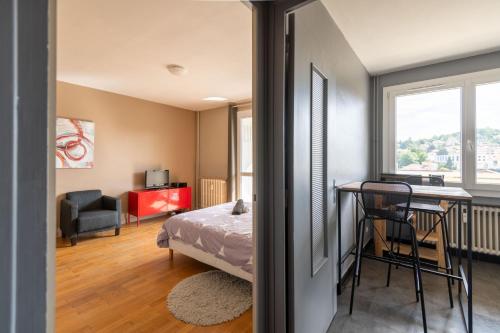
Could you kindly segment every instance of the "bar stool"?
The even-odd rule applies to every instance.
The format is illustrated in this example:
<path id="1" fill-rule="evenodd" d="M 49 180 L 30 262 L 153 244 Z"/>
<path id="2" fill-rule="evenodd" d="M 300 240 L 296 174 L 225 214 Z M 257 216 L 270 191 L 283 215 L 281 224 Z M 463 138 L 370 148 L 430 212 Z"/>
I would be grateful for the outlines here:
<path id="1" fill-rule="evenodd" d="M 424 332 L 427 332 L 426 318 L 422 278 L 416 231 L 412 221 L 412 217 L 410 213 L 410 206 L 412 195 L 412 189 L 409 184 L 402 182 L 365 181 L 361 185 L 361 193 L 364 212 L 364 216 L 358 229 L 358 233 L 356 236 L 356 241 L 355 260 L 349 313 L 352 315 L 354 295 L 356 280 L 360 275 L 361 271 L 361 259 L 363 255 L 363 243 L 365 224 L 367 220 L 373 224 L 373 220 L 377 219 L 391 222 L 400 226 L 408 226 L 411 236 L 411 255 L 406 260 L 413 266 L 415 289 L 416 289 L 417 299 L 420 298 L 421 307 Z M 390 257 L 396 258 L 401 262 L 402 259 L 394 253 L 394 237 L 391 237 L 391 243 L 390 247 L 386 244 Z M 377 235 L 383 239 L 382 235 Z"/>
<path id="2" fill-rule="evenodd" d="M 453 274 L 453 271 L 451 259 L 451 249 L 449 243 L 449 239 L 446 215 L 445 211 L 441 205 L 441 201 L 438 199 L 430 199 L 414 198 L 410 204 L 410 210 L 413 214 L 413 222 L 414 226 L 417 231 L 417 239 L 422 244 L 430 234 L 435 231 L 437 227 L 440 227 L 440 235 L 442 239 L 438 239 L 436 242 L 436 249 L 438 260 L 438 268 L 445 269 L 447 274 Z M 435 186 L 445 186 L 444 180 L 442 176 L 411 176 L 406 178 L 406 182 L 412 185 Z M 419 234 L 416 220 L 418 212 L 429 214 L 438 217 L 433 222 L 431 229 L 423 232 L 420 241 L 418 234 Z M 453 308 L 453 302 L 452 289 L 453 279 L 448 277 L 447 279 L 450 307 Z M 440 257 L 440 252 L 438 248 L 441 244 L 444 263 L 445 267 L 439 267 Z M 399 233 L 398 242 L 400 242 L 401 233 Z M 388 282 L 390 278 L 390 271 L 388 274 Z"/>

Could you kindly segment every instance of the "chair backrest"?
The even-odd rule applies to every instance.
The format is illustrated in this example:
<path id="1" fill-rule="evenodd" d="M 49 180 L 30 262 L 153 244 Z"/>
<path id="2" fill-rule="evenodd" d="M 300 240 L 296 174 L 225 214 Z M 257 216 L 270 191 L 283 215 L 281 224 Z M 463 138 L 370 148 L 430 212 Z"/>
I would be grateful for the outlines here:
<path id="1" fill-rule="evenodd" d="M 406 178 L 406 182 L 412 185 L 435 186 L 445 187 L 444 176 L 433 175 L 425 176 L 415 175 L 417 176 L 411 176 Z M 441 201 L 438 199 L 424 199 L 420 198 L 412 200 L 415 202 L 432 205 L 439 205 Z"/>
<path id="2" fill-rule="evenodd" d="M 66 195 L 66 199 L 67 199 L 78 204 L 78 211 L 85 211 L 102 209 L 102 194 L 101 190 L 86 190 L 84 191 L 80 191 L 68 192 Z"/>
<path id="3" fill-rule="evenodd" d="M 375 181 L 366 181 L 361 184 L 361 192 L 365 216 L 368 218 L 392 220 L 392 221 L 405 222 L 408 217 L 409 207 L 412 195 L 412 189 L 410 185 L 404 182 L 399 182 L 393 181 L 389 182 Z"/>
<path id="4" fill-rule="evenodd" d="M 445 176 L 439 176 L 435 175 L 423 176 L 417 175 L 415 176 L 410 176 L 405 179 L 406 182 L 412 185 L 437 186 L 445 186 L 444 177 Z"/>

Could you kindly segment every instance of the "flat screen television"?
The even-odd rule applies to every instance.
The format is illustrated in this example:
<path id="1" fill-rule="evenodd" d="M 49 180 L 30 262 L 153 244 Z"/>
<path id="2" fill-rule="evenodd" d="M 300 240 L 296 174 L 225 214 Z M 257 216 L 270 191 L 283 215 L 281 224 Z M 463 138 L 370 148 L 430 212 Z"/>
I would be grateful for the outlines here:
<path id="1" fill-rule="evenodd" d="M 167 187 L 169 184 L 169 170 L 147 170 L 145 173 L 145 187 L 148 188 L 156 188 Z"/>

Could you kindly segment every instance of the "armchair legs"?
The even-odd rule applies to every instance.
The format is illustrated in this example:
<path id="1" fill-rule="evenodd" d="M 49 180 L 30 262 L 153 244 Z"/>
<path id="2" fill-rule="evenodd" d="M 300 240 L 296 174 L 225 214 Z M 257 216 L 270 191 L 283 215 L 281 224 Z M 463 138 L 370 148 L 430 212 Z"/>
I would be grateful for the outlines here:
<path id="1" fill-rule="evenodd" d="M 76 234 L 70 237 L 71 246 L 73 246 L 77 245 L 78 241 L 78 235 Z M 119 228 L 115 228 L 115 236 L 119 236 L 120 234 L 120 228 L 118 227 Z"/>

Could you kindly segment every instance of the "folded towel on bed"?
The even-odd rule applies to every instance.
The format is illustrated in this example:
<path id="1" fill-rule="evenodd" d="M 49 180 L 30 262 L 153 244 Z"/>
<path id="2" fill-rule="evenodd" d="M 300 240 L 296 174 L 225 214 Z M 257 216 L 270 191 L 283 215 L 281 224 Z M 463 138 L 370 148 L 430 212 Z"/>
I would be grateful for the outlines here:
<path id="1" fill-rule="evenodd" d="M 246 213 L 249 211 L 248 207 L 246 207 L 243 200 L 241 199 L 239 199 L 235 205 L 232 212 L 232 215 L 239 215 L 245 213 Z"/>

